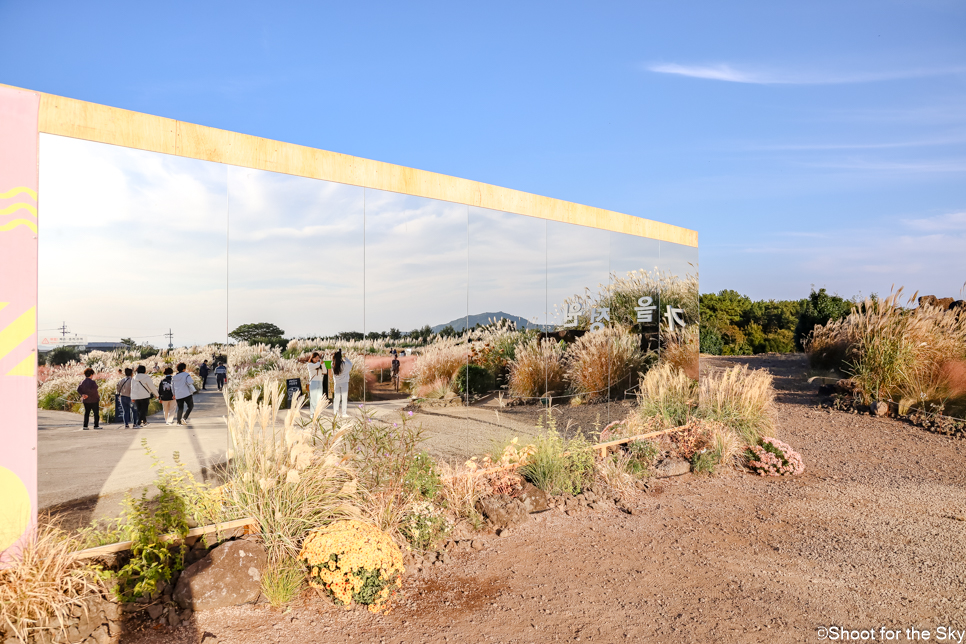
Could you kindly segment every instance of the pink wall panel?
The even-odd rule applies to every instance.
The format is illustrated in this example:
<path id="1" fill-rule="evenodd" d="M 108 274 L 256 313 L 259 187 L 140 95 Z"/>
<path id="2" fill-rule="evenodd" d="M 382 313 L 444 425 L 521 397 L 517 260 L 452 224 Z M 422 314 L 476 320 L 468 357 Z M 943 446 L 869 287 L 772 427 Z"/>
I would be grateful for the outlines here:
<path id="1" fill-rule="evenodd" d="M 36 398 L 37 326 L 36 321 L 38 252 L 37 237 L 38 215 L 38 121 L 40 97 L 37 93 L 0 87 L 0 409 L 4 415 L 0 427 L 0 551 L 4 551 L 19 540 L 36 515 L 37 501 L 37 409 Z"/>

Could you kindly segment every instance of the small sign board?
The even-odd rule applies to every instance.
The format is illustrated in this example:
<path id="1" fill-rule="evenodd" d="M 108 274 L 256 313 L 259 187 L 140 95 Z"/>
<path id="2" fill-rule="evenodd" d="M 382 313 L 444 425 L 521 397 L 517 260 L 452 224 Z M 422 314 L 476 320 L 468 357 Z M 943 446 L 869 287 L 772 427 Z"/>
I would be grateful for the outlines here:
<path id="1" fill-rule="evenodd" d="M 300 378 L 292 378 L 286 380 L 287 397 L 289 402 L 289 408 L 291 403 L 295 396 L 303 393 L 302 386 Z"/>

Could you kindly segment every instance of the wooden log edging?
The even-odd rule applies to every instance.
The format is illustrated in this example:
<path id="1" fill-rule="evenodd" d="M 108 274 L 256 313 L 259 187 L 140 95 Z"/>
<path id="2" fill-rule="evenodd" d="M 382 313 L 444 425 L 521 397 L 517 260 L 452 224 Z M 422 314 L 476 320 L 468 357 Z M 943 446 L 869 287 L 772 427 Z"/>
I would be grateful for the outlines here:
<path id="1" fill-rule="evenodd" d="M 259 524 L 255 518 L 246 518 L 202 526 L 190 529 L 185 536 L 185 538 L 201 536 L 207 534 L 252 527 L 258 530 Z M 125 541 L 86 549 L 78 551 L 73 554 L 74 559 L 84 559 L 123 551 L 131 548 L 133 541 Z M 182 537 L 175 534 L 168 534 L 161 537 L 161 541 L 174 543 Z"/>

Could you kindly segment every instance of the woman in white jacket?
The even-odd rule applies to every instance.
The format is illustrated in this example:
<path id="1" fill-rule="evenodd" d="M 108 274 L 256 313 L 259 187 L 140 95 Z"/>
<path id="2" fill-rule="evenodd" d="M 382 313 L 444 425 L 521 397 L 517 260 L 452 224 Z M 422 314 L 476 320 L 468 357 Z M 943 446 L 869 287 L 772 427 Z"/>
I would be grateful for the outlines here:
<path id="1" fill-rule="evenodd" d="M 351 361 L 343 358 L 341 350 L 337 350 L 333 356 L 332 365 L 332 369 L 334 382 L 333 405 L 333 410 L 336 417 L 339 417 L 339 409 L 341 401 L 341 416 L 346 418 L 347 412 L 347 396 L 352 365 Z"/>
<path id="2" fill-rule="evenodd" d="M 187 425 L 189 416 L 193 409 L 193 394 L 196 390 L 191 375 L 186 371 L 186 363 L 180 363 L 176 366 L 177 372 L 172 379 L 172 383 L 174 390 L 174 394 L 177 404 L 177 425 Z M 183 412 L 187 405 L 187 413 Z"/>
<path id="3" fill-rule="evenodd" d="M 314 417 L 320 400 L 324 390 L 324 379 L 328 377 L 326 367 L 321 355 L 314 351 L 307 366 L 309 374 L 309 390 L 310 412 Z"/>
<path id="4" fill-rule="evenodd" d="M 137 409 L 139 422 L 134 425 L 138 426 L 143 427 L 147 425 L 146 421 L 151 395 L 158 396 L 159 392 L 152 378 L 147 373 L 143 364 L 137 367 L 137 372 L 131 384 L 131 392 L 130 396 Z"/>

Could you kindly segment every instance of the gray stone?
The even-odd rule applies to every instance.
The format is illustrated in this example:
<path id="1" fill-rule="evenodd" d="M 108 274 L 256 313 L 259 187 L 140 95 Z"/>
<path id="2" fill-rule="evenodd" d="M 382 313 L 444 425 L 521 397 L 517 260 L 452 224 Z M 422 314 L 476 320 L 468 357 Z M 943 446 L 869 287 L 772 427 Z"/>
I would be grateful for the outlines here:
<path id="1" fill-rule="evenodd" d="M 155 604 L 148 607 L 147 610 L 149 617 L 153 620 L 158 619 L 164 612 L 164 606 L 159 604 Z"/>
<path id="2" fill-rule="evenodd" d="M 206 610 L 249 603 L 257 600 L 260 593 L 261 572 L 266 565 L 267 555 L 262 545 L 245 541 L 232 541 L 223 544 L 212 550 L 204 558 L 185 569 L 178 580 L 173 597 L 182 609 L 190 608 L 194 611 Z"/>
<path id="3" fill-rule="evenodd" d="M 529 514 L 523 502 L 504 494 L 500 494 L 482 498 L 477 503 L 477 508 L 494 528 L 498 529 L 511 527 L 526 522 L 529 518 Z"/>
<path id="4" fill-rule="evenodd" d="M 529 482 L 525 482 L 518 498 L 524 505 L 528 513 L 540 512 L 549 509 L 548 497 L 546 493 Z"/>
<path id="5" fill-rule="evenodd" d="M 655 471 L 655 478 L 661 478 L 672 477 L 687 474 L 691 468 L 691 464 L 685 459 L 678 457 L 668 457 L 656 466 Z"/>
<path id="6" fill-rule="evenodd" d="M 889 403 L 881 401 L 876 401 L 870 404 L 870 411 L 873 416 L 883 417 L 887 415 L 889 411 Z"/>
<path id="7" fill-rule="evenodd" d="M 102 625 L 93 631 L 90 637 L 98 644 L 110 644 L 112 639 L 106 626 Z"/>

